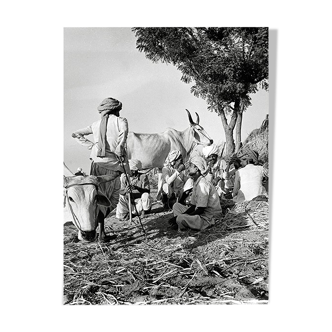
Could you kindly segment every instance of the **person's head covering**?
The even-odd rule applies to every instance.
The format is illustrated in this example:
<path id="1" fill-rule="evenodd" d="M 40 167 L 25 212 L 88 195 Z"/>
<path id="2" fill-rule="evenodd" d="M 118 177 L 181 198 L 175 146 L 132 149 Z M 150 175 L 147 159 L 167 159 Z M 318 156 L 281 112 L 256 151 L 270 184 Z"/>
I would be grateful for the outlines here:
<path id="1" fill-rule="evenodd" d="M 201 173 L 204 173 L 205 169 L 206 171 L 207 165 L 205 159 L 203 157 L 196 155 L 195 156 L 191 158 L 190 163 L 195 164 L 193 165 L 197 166 Z"/>
<path id="2" fill-rule="evenodd" d="M 202 150 L 202 152 L 205 158 L 208 158 L 210 155 L 215 154 L 217 155 L 218 153 L 218 147 L 216 145 L 212 144 L 208 146 L 205 146 Z"/>
<path id="3" fill-rule="evenodd" d="M 119 101 L 113 98 L 109 97 L 110 98 L 105 98 L 98 107 L 99 114 L 100 113 L 104 111 L 114 111 L 121 110 L 122 108 L 122 103 Z"/>
<path id="4" fill-rule="evenodd" d="M 181 157 L 181 152 L 178 150 L 172 150 L 168 155 L 165 162 L 167 164 L 171 164 L 177 160 Z"/>
<path id="5" fill-rule="evenodd" d="M 133 170 L 134 171 L 142 169 L 142 165 L 141 161 L 140 161 L 136 159 L 130 159 L 129 162 L 129 166 L 130 170 Z"/>
<path id="6" fill-rule="evenodd" d="M 98 107 L 98 110 L 102 115 L 99 131 L 98 145 L 97 156 L 102 158 L 105 157 L 106 137 L 106 131 L 109 114 L 115 111 L 118 111 L 122 109 L 122 103 L 119 101 L 113 98 L 105 98 Z"/>
<path id="7" fill-rule="evenodd" d="M 252 150 L 248 147 L 244 147 L 242 151 L 238 157 L 242 159 L 246 159 L 248 161 L 252 160 L 256 165 L 258 162 L 258 153 L 256 151 Z"/>

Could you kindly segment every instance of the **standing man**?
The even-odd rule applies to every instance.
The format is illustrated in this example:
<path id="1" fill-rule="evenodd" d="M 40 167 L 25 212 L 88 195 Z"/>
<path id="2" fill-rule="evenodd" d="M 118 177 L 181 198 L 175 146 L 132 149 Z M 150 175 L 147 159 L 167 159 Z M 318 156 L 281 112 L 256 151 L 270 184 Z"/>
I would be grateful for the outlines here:
<path id="1" fill-rule="evenodd" d="M 174 229 L 179 229 L 179 231 L 185 230 L 187 228 L 198 230 L 203 230 L 215 223 L 214 219 L 219 217 L 222 211 L 221 209 L 219 197 L 215 188 L 210 181 L 207 181 L 205 177 L 202 176 L 206 168 L 206 164 L 204 158 L 196 156 L 191 159 L 189 166 L 189 176 L 193 179 L 194 183 L 191 196 L 190 207 L 184 205 L 180 203 L 175 203 L 173 209 L 174 217 L 169 222 Z"/>
<path id="2" fill-rule="evenodd" d="M 114 98 L 105 98 L 98 107 L 98 112 L 102 118 L 87 127 L 76 131 L 71 135 L 81 144 L 88 147 L 91 151 L 90 158 L 92 162 L 90 171 L 90 175 L 117 175 L 114 181 L 105 182 L 100 185 L 100 189 L 110 201 L 111 204 L 109 208 L 103 208 L 103 211 L 99 213 L 98 220 L 103 228 L 104 219 L 110 211 L 115 208 L 119 200 L 120 182 L 120 174 L 125 170 L 129 173 L 128 163 L 125 149 L 128 132 L 128 124 L 126 119 L 119 116 L 122 108 L 122 103 Z M 91 134 L 93 135 L 94 143 L 84 137 Z"/>

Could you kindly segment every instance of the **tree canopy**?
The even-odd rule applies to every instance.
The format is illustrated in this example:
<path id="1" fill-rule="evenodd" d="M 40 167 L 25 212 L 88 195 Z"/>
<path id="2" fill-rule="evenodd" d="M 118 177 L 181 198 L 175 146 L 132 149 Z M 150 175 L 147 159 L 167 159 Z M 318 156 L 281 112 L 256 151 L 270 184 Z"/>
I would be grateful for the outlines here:
<path id="1" fill-rule="evenodd" d="M 195 96 L 205 99 L 208 104 L 208 109 L 217 113 L 222 119 L 227 141 L 233 140 L 229 150 L 234 149 L 233 132 L 239 113 L 242 121 L 242 113 L 250 104 L 250 94 L 257 92 L 259 85 L 264 89 L 268 89 L 268 28 L 233 28 L 201 27 L 197 28 L 179 27 L 175 28 L 133 28 L 137 40 L 136 44 L 139 51 L 144 52 L 147 58 L 155 62 L 171 63 L 182 72 L 181 80 L 187 83 L 192 83 L 191 91 Z M 232 114 L 229 125 L 227 122 L 226 113 Z"/>

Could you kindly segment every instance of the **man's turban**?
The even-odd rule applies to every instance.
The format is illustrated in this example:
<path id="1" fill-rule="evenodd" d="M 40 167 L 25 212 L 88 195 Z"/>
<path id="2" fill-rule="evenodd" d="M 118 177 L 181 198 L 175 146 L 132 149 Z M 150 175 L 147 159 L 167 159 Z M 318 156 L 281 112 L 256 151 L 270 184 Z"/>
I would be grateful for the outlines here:
<path id="1" fill-rule="evenodd" d="M 215 154 L 217 155 L 218 154 L 218 150 L 219 150 L 217 146 L 213 144 L 212 145 L 206 146 L 202 149 L 202 152 L 205 158 L 209 157 L 210 155 Z"/>
<path id="2" fill-rule="evenodd" d="M 122 108 L 122 103 L 119 101 L 113 98 L 105 98 L 98 107 L 99 114 L 100 113 L 104 111 L 114 111 L 121 110 Z"/>
<path id="3" fill-rule="evenodd" d="M 166 164 L 170 164 L 174 162 L 175 161 L 180 158 L 181 154 L 182 153 L 178 150 L 172 150 L 168 155 L 166 159 Z"/>
<path id="4" fill-rule="evenodd" d="M 198 156 L 195 156 L 190 159 L 190 163 L 195 165 L 200 171 L 202 174 L 206 170 L 207 166 L 206 162 L 203 157 L 196 155 Z"/>
<path id="5" fill-rule="evenodd" d="M 251 148 L 245 147 L 242 151 L 240 155 L 239 154 L 239 158 L 243 159 L 252 160 L 256 164 L 258 161 L 258 153 L 256 151 L 249 149 Z"/>

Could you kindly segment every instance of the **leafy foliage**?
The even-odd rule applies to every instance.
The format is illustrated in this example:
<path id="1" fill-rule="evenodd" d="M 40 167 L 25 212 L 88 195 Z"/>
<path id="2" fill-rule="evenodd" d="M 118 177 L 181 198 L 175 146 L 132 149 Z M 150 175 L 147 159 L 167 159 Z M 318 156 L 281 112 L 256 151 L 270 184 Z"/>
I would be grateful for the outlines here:
<path id="1" fill-rule="evenodd" d="M 137 39 L 137 50 L 144 52 L 147 58 L 155 62 L 159 61 L 175 65 L 183 73 L 181 80 L 186 83 L 194 82 L 191 92 L 196 96 L 207 100 L 212 109 L 221 104 L 225 105 L 233 102 L 238 98 L 250 101 L 248 94 L 257 92 L 257 83 L 262 82 L 262 88 L 268 88 L 268 28 L 133 28 Z"/>
<path id="2" fill-rule="evenodd" d="M 192 83 L 191 93 L 207 101 L 209 111 L 214 111 L 221 116 L 226 132 L 227 121 L 224 114 L 235 113 L 235 117 L 229 129 L 233 132 L 238 111 L 243 112 L 250 104 L 250 94 L 257 92 L 259 86 L 267 90 L 268 86 L 268 28 L 238 28 L 200 27 L 196 28 L 182 27 L 175 28 L 133 28 L 137 41 L 136 45 L 139 51 L 144 52 L 147 58 L 155 62 L 159 61 L 172 64 L 182 72 L 181 80 L 186 83 Z"/>

